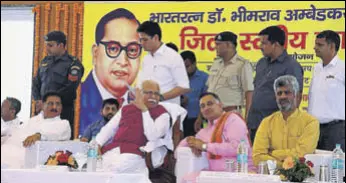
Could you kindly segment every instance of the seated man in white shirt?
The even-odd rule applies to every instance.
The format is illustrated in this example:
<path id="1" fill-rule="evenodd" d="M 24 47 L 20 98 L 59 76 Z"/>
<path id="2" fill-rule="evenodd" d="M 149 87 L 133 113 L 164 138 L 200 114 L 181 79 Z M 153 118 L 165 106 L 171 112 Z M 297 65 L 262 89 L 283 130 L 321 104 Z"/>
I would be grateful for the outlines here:
<path id="1" fill-rule="evenodd" d="M 24 164 L 25 148 L 30 146 L 34 144 L 38 140 L 48 141 L 69 140 L 71 135 L 71 129 L 68 120 L 62 120 L 60 116 L 62 109 L 61 98 L 59 94 L 54 92 L 47 92 L 43 97 L 43 112 L 33 117 L 26 122 L 17 129 L 13 130 L 12 135 L 8 139 L 1 147 L 1 165 L 5 164 L 10 168 L 22 168 Z"/>
<path id="2" fill-rule="evenodd" d="M 164 107 L 158 104 L 160 95 L 160 89 L 158 83 L 148 80 L 142 83 L 142 90 L 136 89 L 135 100 L 130 104 L 122 107 L 114 117 L 101 129 L 100 133 L 96 136 L 96 140 L 99 145 L 100 150 L 103 155 L 103 169 L 118 173 L 143 173 L 148 175 L 148 170 L 146 166 L 144 155 L 145 155 L 140 149 L 140 147 L 145 146 L 148 141 L 154 141 L 165 136 L 165 135 L 170 128 L 170 116 Z M 113 141 L 105 145 L 104 145 L 110 138 Z"/>
<path id="3" fill-rule="evenodd" d="M 2 102 L 1 109 L 1 144 L 3 144 L 10 135 L 12 130 L 20 126 L 22 123 L 17 116 L 21 109 L 21 103 L 18 99 L 10 97 L 8 97 Z"/>

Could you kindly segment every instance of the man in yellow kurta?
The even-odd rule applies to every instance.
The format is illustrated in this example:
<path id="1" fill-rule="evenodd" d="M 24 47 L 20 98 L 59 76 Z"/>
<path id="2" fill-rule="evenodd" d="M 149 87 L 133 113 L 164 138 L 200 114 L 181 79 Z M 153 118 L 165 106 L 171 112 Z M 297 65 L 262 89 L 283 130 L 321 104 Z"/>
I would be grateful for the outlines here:
<path id="1" fill-rule="evenodd" d="M 283 161 L 287 156 L 302 157 L 306 154 L 309 154 L 314 152 L 316 148 L 319 136 L 319 124 L 318 120 L 306 112 L 297 108 L 297 95 L 299 91 L 299 85 L 296 78 L 294 76 L 286 75 L 276 79 L 274 83 L 274 87 L 277 103 L 280 110 L 265 118 L 262 121 L 255 137 L 253 149 L 253 160 L 255 165 L 262 161 L 271 160 L 276 160 L 278 165 L 281 166 Z"/>

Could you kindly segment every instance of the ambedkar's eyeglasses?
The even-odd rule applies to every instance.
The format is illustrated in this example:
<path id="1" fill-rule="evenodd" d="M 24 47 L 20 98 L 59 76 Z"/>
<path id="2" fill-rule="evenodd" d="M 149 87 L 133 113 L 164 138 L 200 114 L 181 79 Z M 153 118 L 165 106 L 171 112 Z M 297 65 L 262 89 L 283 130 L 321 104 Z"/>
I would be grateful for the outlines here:
<path id="1" fill-rule="evenodd" d="M 132 42 L 127 45 L 128 46 L 123 47 L 119 42 L 115 41 L 108 41 L 110 42 L 101 41 L 99 42 L 103 45 L 104 45 L 107 56 L 111 58 L 117 58 L 123 50 L 125 50 L 127 57 L 131 59 L 135 59 L 139 57 L 141 55 L 141 51 L 142 49 L 141 45 L 136 42 Z"/>

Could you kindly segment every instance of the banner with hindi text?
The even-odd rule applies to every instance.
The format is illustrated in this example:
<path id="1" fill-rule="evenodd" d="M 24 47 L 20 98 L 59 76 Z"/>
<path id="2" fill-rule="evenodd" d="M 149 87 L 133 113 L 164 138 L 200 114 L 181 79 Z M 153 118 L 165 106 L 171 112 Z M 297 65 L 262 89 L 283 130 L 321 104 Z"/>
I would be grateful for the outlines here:
<path id="1" fill-rule="evenodd" d="M 223 31 L 231 31 L 238 35 L 238 45 L 237 50 L 239 55 L 250 60 L 255 71 L 257 61 L 263 56 L 259 47 L 259 40 L 258 33 L 263 29 L 269 26 L 276 25 L 280 25 L 287 34 L 285 45 L 289 54 L 290 54 L 300 62 L 304 69 L 304 86 L 302 103 L 300 107 L 305 109 L 308 104 L 308 92 L 314 65 L 321 60 L 316 57 L 313 48 L 316 34 L 324 30 L 330 29 L 339 33 L 341 40 L 340 49 L 338 55 L 343 61 L 345 58 L 345 2 L 336 2 L 331 1 L 325 2 L 312 1 L 300 2 L 238 2 L 165 2 L 143 3 L 126 3 L 122 2 L 116 3 L 93 3 L 85 2 L 84 24 L 83 57 L 83 62 L 85 69 L 84 81 L 94 67 L 92 53 L 92 48 L 95 43 L 95 34 L 96 26 L 102 16 L 118 8 L 123 8 L 133 13 L 139 22 L 151 20 L 159 23 L 162 30 L 162 40 L 164 43 L 173 42 L 179 47 L 179 51 L 188 50 L 195 52 L 197 59 L 198 68 L 207 72 L 216 56 L 214 36 Z M 141 57 L 147 54 L 143 49 Z"/>

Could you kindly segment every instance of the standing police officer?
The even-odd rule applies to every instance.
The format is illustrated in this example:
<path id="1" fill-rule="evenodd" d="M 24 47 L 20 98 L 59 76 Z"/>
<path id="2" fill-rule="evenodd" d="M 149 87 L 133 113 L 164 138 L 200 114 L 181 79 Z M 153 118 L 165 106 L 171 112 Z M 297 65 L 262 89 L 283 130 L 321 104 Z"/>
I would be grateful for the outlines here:
<path id="1" fill-rule="evenodd" d="M 76 57 L 69 55 L 65 49 L 66 43 L 66 37 L 64 33 L 60 31 L 52 31 L 45 36 L 45 40 L 46 48 L 48 56 L 47 56 L 41 61 L 36 77 L 33 78 L 32 94 L 36 103 L 36 107 L 35 112 L 38 113 L 41 111 L 43 105 L 42 102 L 42 98 L 45 93 L 49 91 L 54 91 L 59 93 L 62 97 L 62 104 L 63 106 L 61 116 L 62 119 L 67 119 L 70 123 L 72 131 L 71 138 L 73 138 L 74 134 L 74 130 L 73 126 L 74 120 L 74 101 L 76 97 L 76 91 L 84 72 L 84 68 L 80 62 Z"/>
<path id="2" fill-rule="evenodd" d="M 218 58 L 215 59 L 210 69 L 209 73 L 209 77 L 207 81 L 208 92 L 212 92 L 217 94 L 220 98 L 224 106 L 224 111 L 235 111 L 242 114 L 242 110 L 245 106 L 245 114 L 244 118 L 246 118 L 250 107 L 252 102 L 252 93 L 254 89 L 253 82 L 253 70 L 250 62 L 237 54 L 236 48 L 237 46 L 237 35 L 228 31 L 224 31 L 215 36 L 216 51 Z M 195 125 L 195 130 L 198 131 L 201 121 L 199 116 Z"/>
<path id="3" fill-rule="evenodd" d="M 253 72 L 252 67 L 249 61 L 238 55 L 236 50 L 237 42 L 237 36 L 231 32 L 227 31 L 219 34 L 215 36 L 216 49 L 218 58 L 215 59 L 213 64 L 210 69 L 210 73 L 209 78 L 207 83 L 209 92 L 214 92 L 219 95 L 222 102 L 223 102 L 225 111 L 236 111 L 241 113 L 244 106 L 245 106 L 245 118 L 251 104 L 252 98 L 252 93 L 254 89 L 253 82 Z"/>

